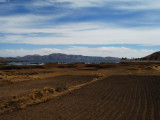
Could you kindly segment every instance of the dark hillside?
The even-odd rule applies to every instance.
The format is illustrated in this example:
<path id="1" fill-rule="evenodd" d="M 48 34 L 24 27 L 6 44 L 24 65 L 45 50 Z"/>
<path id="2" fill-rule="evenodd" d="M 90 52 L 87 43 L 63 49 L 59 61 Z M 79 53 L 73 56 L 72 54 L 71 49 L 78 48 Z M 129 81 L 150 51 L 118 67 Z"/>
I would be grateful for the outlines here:
<path id="1" fill-rule="evenodd" d="M 142 58 L 139 59 L 141 60 L 149 60 L 156 61 L 160 61 L 160 51 L 156 52 L 152 54 Z"/>

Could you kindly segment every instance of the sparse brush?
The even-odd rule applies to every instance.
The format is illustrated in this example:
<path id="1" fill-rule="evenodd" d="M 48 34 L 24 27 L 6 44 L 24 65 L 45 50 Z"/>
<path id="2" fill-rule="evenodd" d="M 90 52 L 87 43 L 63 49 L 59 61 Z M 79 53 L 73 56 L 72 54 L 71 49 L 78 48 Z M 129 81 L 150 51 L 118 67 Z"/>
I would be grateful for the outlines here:
<path id="1" fill-rule="evenodd" d="M 43 91 L 46 93 L 54 93 L 55 90 L 53 88 L 49 87 L 44 87 Z"/>
<path id="2" fill-rule="evenodd" d="M 42 98 L 43 94 L 43 91 L 35 89 L 34 89 L 32 94 L 29 95 L 30 98 L 33 99 L 33 100 Z"/>
<path id="3" fill-rule="evenodd" d="M 57 92 L 61 92 L 67 90 L 67 87 L 58 87 L 58 89 L 57 87 L 55 91 Z"/>
<path id="4" fill-rule="evenodd" d="M 40 99 L 44 96 L 46 95 L 44 94 L 52 93 L 53 94 L 55 90 L 53 88 L 49 87 L 44 87 L 44 89 L 42 90 L 35 89 L 34 88 L 33 93 L 29 94 L 29 98 L 34 99 L 32 100 Z"/>
<path id="5" fill-rule="evenodd" d="M 34 100 L 36 99 L 35 95 L 33 94 L 29 94 L 29 98 L 30 98 Z"/>

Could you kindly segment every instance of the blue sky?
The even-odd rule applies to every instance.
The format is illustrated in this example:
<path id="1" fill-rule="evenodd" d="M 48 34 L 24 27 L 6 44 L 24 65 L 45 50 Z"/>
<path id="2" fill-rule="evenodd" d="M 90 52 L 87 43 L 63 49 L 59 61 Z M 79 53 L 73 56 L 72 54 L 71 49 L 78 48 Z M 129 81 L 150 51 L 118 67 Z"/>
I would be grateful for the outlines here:
<path id="1" fill-rule="evenodd" d="M 0 0 L 0 56 L 4 57 L 13 56 L 22 56 L 30 54 L 37 54 L 44 55 L 52 53 L 78 54 L 92 56 L 97 56 L 130 57 L 142 57 L 154 52 L 160 50 L 160 0 L 91 0 L 24 0 Z"/>

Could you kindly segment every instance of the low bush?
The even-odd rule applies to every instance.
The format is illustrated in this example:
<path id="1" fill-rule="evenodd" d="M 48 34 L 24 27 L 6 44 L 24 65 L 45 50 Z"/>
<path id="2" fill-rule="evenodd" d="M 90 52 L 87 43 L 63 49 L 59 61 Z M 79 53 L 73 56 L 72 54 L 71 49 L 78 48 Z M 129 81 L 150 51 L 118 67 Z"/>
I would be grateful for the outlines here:
<path id="1" fill-rule="evenodd" d="M 55 91 L 57 92 L 61 92 L 67 90 L 67 88 L 65 87 L 58 87 L 58 89 L 57 87 Z"/>

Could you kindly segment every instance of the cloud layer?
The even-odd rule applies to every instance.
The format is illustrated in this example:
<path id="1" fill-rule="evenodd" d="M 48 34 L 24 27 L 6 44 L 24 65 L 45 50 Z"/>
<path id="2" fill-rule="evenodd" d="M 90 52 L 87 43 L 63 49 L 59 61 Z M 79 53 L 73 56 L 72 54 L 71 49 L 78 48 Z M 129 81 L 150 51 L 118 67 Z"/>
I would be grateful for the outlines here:
<path id="1" fill-rule="evenodd" d="M 7 34 L 0 37 L 1 41 L 1 43 L 19 43 L 40 44 L 137 44 L 156 45 L 160 45 L 160 40 L 159 42 L 160 34 L 160 28 L 148 28 L 150 29 L 142 28 L 126 28 L 110 27 L 112 26 L 106 24 L 86 23 L 77 23 L 73 24 L 70 24 L 54 26 L 54 28 L 31 28 L 33 29 L 27 28 L 22 28 L 24 27 L 8 29 L 6 28 L 0 30 L 0 31 L 5 32 L 9 32 L 13 34 Z"/>
<path id="2" fill-rule="evenodd" d="M 160 0 L 93 0 L 28 0 L 27 1 L 21 0 L 0 0 L 0 44 L 5 43 L 15 43 L 38 44 L 42 45 L 45 44 L 78 44 L 85 45 L 122 44 L 134 44 L 149 45 L 153 45 L 153 49 L 138 50 L 135 48 L 128 48 L 124 47 L 120 48 L 113 47 L 101 48 L 96 47 L 94 48 L 76 47 L 68 49 L 60 49 L 50 48 L 29 50 L 22 49 L 18 51 L 13 49 L 5 49 L 0 51 L 7 53 L 5 54 L 13 56 L 32 53 L 31 50 L 36 51 L 33 53 L 41 54 L 45 51 L 47 53 L 54 52 L 57 50 L 60 52 L 66 53 L 67 50 L 69 54 L 81 54 L 94 55 L 95 51 L 100 51 L 95 55 L 104 56 L 100 53 L 106 53 L 105 56 L 117 55 L 121 54 L 120 57 L 125 55 L 129 57 L 134 56 L 136 57 L 145 55 L 154 51 L 154 45 L 160 45 L 160 21 L 159 13 L 160 11 Z M 117 50 L 120 54 L 115 54 L 108 50 L 116 51 Z M 88 52 L 84 52 L 83 50 L 88 50 Z M 49 49 L 50 52 L 44 50 Z M 123 51 L 128 51 L 128 55 L 126 52 Z M 74 49 L 69 52 L 70 49 Z"/>
<path id="3" fill-rule="evenodd" d="M 130 58 L 132 57 L 139 58 L 137 57 L 142 57 L 152 53 L 156 51 L 152 50 L 150 50 L 142 49 L 138 50 L 124 47 L 100 47 L 96 48 L 82 47 L 73 46 L 73 47 L 62 49 L 49 48 L 35 49 L 31 50 L 19 49 L 12 49 L 0 50 L 0 53 L 1 55 L 6 57 L 11 56 L 15 57 L 16 56 L 32 55 L 36 54 L 43 55 L 47 55 L 53 53 L 61 53 L 77 55 L 94 56 L 100 56 L 105 57 L 109 56 L 116 57 L 126 57 L 126 56 Z"/>

